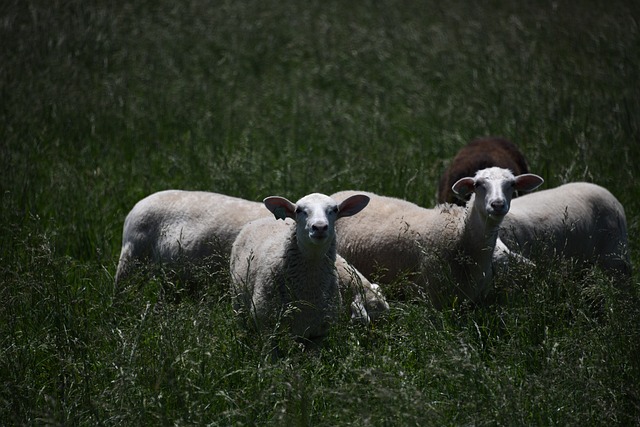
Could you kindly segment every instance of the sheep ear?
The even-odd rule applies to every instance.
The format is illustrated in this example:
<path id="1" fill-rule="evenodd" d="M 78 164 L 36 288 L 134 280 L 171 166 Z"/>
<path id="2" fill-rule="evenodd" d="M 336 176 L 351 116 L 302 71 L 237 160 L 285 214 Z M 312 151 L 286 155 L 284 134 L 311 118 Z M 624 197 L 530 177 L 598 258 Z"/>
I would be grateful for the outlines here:
<path id="1" fill-rule="evenodd" d="M 273 213 L 276 219 L 283 219 L 283 220 L 287 217 L 295 219 L 295 205 L 284 197 L 275 196 L 271 196 L 264 199 L 263 202 L 268 209 Z"/>
<path id="2" fill-rule="evenodd" d="M 516 176 L 515 181 L 515 190 L 520 191 L 526 191 L 524 192 L 532 191 L 539 187 L 545 181 L 540 176 L 533 174 L 524 174 Z"/>
<path id="3" fill-rule="evenodd" d="M 473 192 L 474 192 L 475 183 L 474 178 L 470 177 L 466 177 L 458 180 L 457 182 L 453 184 L 452 189 L 456 194 L 463 197 Z"/>
<path id="4" fill-rule="evenodd" d="M 367 206 L 370 200 L 369 196 L 363 195 L 354 195 L 341 202 L 338 208 L 338 218 L 350 216 L 355 215 Z"/>

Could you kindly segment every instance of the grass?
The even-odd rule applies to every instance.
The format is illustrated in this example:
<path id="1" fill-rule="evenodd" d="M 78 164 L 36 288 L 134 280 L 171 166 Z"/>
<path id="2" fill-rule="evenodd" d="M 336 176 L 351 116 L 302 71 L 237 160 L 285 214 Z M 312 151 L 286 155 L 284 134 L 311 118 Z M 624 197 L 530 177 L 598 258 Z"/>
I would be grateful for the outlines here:
<path id="1" fill-rule="evenodd" d="M 396 0 L 354 2 L 259 2 L 129 1 L 7 1 L 0 6 L 0 198 L 0 381 L 0 421 L 5 425 L 600 425 L 640 424 L 640 313 L 638 272 L 633 275 L 631 292 L 621 292 L 597 269 L 578 270 L 558 259 L 498 281 L 502 300 L 477 309 L 462 305 L 435 312 L 426 301 L 394 301 L 387 319 L 369 328 L 340 321 L 321 350 L 309 355 L 285 336 L 255 337 L 235 320 L 226 291 L 229 282 L 224 274 L 202 276 L 202 291 L 176 300 L 167 295 L 164 277 L 142 278 L 118 295 L 112 289 L 124 217 L 137 200 L 157 190 L 176 188 L 214 191 L 256 200 L 275 193 L 294 199 L 315 190 L 330 194 L 341 189 L 365 189 L 432 206 L 440 173 L 459 148 L 477 135 L 502 135 L 517 142 L 547 187 L 584 179 L 607 187 L 626 206 L 632 263 L 640 266 L 640 187 L 637 183 L 640 159 L 640 8 L 632 2 L 492 2 L 485 4 L 454 1 L 444 5 Z M 283 349 L 281 358 L 271 358 L 274 342 Z"/>

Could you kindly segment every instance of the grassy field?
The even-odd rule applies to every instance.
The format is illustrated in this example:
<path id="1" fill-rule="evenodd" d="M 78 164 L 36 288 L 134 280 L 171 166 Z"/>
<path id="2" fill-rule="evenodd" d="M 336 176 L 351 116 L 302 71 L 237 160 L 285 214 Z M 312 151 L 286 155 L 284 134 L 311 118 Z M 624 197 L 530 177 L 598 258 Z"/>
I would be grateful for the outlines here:
<path id="1" fill-rule="evenodd" d="M 0 5 L 0 339 L 0 425 L 640 425 L 640 183 L 640 5 L 630 1 L 437 2 L 409 1 L 187 1 L 9 0 Z M 391 311 L 385 320 L 369 328 L 341 319 L 321 350 L 309 355 L 285 336 L 259 337 L 244 330 L 234 317 L 227 291 L 227 272 L 203 275 L 201 292 L 174 299 L 165 277 L 146 278 L 116 294 L 113 285 L 124 217 L 136 201 L 155 191 L 170 188 L 207 190 L 258 200 L 274 193 L 295 200 L 308 192 L 364 189 L 432 206 L 440 173 L 457 150 L 474 137 L 501 134 L 517 143 L 547 187 L 584 179 L 607 187 L 625 205 L 634 273 L 631 292 L 620 292 L 598 269 L 575 270 L 566 262 L 552 260 L 497 280 L 496 287 L 505 291 L 501 302 L 473 309 L 464 304 L 436 312 L 426 301 L 399 301 L 390 292 Z M 280 342 L 282 357 L 273 359 L 269 350 L 274 338 Z"/>

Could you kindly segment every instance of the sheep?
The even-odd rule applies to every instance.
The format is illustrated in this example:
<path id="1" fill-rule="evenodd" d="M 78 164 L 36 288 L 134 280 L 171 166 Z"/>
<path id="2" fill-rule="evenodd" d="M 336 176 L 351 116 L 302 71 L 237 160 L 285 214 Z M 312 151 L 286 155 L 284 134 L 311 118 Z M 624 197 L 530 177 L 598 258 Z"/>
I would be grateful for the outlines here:
<path id="1" fill-rule="evenodd" d="M 244 226 L 233 243 L 230 260 L 232 287 L 236 310 L 246 309 L 258 330 L 264 330 L 274 326 L 281 316 L 288 316 L 287 321 L 293 335 L 306 341 L 317 343 L 328 333 L 329 325 L 335 320 L 341 301 L 336 263 L 336 245 L 335 222 L 339 219 L 357 214 L 370 202 L 367 196 L 357 194 L 347 198 L 340 204 L 328 196 L 318 193 L 313 193 L 304 197 L 294 204 L 285 198 L 276 196 L 267 197 L 263 202 L 278 220 L 289 218 L 295 221 L 281 221 L 265 218 L 250 222 Z"/>
<path id="2" fill-rule="evenodd" d="M 210 274 L 228 268 L 228 260 L 232 244 L 243 226 L 250 221 L 271 216 L 271 212 L 265 208 L 264 204 L 217 193 L 196 191 L 167 190 L 152 194 L 139 201 L 128 214 L 124 222 L 121 253 L 115 277 L 116 288 L 125 281 L 139 264 L 165 265 L 172 268 L 188 270 L 181 275 L 188 278 L 190 269 L 203 264 Z M 343 292 L 353 294 L 354 299 L 351 305 L 352 318 L 367 323 L 376 319 L 390 308 L 377 286 L 371 283 L 361 274 L 338 256 L 337 266 Z"/>
<path id="3" fill-rule="evenodd" d="M 454 203 L 461 206 L 466 204 L 470 196 L 463 197 L 455 193 L 452 189 L 453 184 L 461 178 L 475 175 L 475 171 L 491 167 L 499 167 L 509 169 L 516 175 L 530 173 L 525 157 L 514 143 L 506 139 L 498 137 L 485 137 L 473 140 L 467 145 L 460 149 L 441 177 L 439 183 L 437 197 L 437 203 Z M 512 197 L 517 197 L 517 191 Z"/>
<path id="4" fill-rule="evenodd" d="M 513 192 L 517 190 L 533 190 L 543 183 L 543 179 L 536 175 L 530 174 L 513 175 L 509 170 L 494 167 L 478 171 L 474 176 L 462 178 L 453 185 L 453 189 L 462 196 L 473 193 L 468 208 L 452 205 L 441 205 L 433 209 L 426 209 L 407 201 L 364 192 L 370 199 L 369 207 L 356 218 L 342 220 L 337 227 L 338 251 L 365 276 L 371 277 L 378 271 L 380 281 L 388 283 L 408 273 L 413 281 L 426 292 L 435 307 L 441 307 L 453 297 L 467 297 L 473 302 L 479 301 L 486 295 L 492 280 L 492 262 L 494 249 L 499 245 L 503 251 L 509 251 L 498 239 L 498 229 L 509 209 Z M 352 191 L 344 191 L 332 195 L 338 201 L 356 193 Z M 454 281 L 456 288 L 453 296 L 447 287 L 448 277 Z"/>
<path id="5" fill-rule="evenodd" d="M 618 276 L 627 277 L 631 275 L 631 267 L 628 250 L 628 240 L 626 219 L 623 206 L 607 189 L 591 183 L 577 182 L 523 196 L 513 201 L 511 211 L 502 223 L 499 236 L 511 250 L 530 258 L 541 250 L 551 255 L 556 254 L 590 264 L 596 264 L 606 271 Z"/>
<path id="6" fill-rule="evenodd" d="M 260 203 L 215 193 L 195 191 L 167 190 L 155 193 L 139 201 L 128 214 L 124 222 L 121 252 L 115 278 L 116 286 L 128 277 L 138 263 L 165 264 L 171 266 L 179 266 L 186 261 L 196 264 L 211 262 L 214 271 L 220 268 L 225 257 L 230 251 L 233 241 L 244 224 L 269 214 Z"/>

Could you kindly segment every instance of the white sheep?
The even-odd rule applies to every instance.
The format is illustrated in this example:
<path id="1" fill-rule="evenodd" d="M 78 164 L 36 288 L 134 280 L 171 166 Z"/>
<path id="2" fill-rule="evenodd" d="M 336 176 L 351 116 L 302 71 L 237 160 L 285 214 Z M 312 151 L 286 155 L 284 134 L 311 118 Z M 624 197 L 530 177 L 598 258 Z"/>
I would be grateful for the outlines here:
<path id="1" fill-rule="evenodd" d="M 168 190 L 155 193 L 139 201 L 128 214 L 124 222 L 121 252 L 115 278 L 116 285 L 122 282 L 135 268 L 138 263 L 160 264 L 174 266 L 182 264 L 186 261 L 196 264 L 210 262 L 217 268 L 229 253 L 234 239 L 245 223 L 269 215 L 263 204 L 215 193 L 195 191 Z"/>
<path id="2" fill-rule="evenodd" d="M 233 242 L 244 225 L 249 222 L 260 218 L 271 217 L 271 212 L 261 203 L 211 192 L 168 190 L 155 193 L 139 201 L 128 214 L 123 227 L 122 248 L 115 278 L 116 286 L 123 282 L 140 264 L 161 265 L 171 268 L 189 269 L 196 265 L 205 264 L 209 272 L 213 272 L 228 268 L 228 260 Z M 351 292 L 354 298 L 351 307 L 353 319 L 367 323 L 387 311 L 389 306 L 376 285 L 370 282 L 338 256 L 337 265 L 343 293 Z"/>
<path id="3" fill-rule="evenodd" d="M 497 245 L 502 247 L 502 251 L 508 251 L 498 240 L 498 229 L 509 209 L 513 192 L 517 190 L 532 191 L 544 182 L 539 176 L 531 174 L 514 175 L 508 170 L 495 167 L 478 171 L 475 176 L 462 178 L 453 185 L 454 191 L 463 196 L 474 192 L 467 208 L 454 205 L 441 205 L 434 209 L 426 209 L 404 200 L 365 193 L 371 200 L 368 208 L 356 218 L 343 220 L 337 225 L 338 251 L 362 273 L 369 278 L 378 271 L 381 281 L 389 282 L 409 272 L 412 280 L 426 291 L 435 306 L 440 306 L 454 296 L 467 297 L 473 301 L 481 299 L 488 290 L 492 279 L 492 257 Z M 337 200 L 341 200 L 355 193 L 348 191 L 332 195 Z M 445 285 L 452 279 L 456 286 L 453 294 Z"/>
<path id="4" fill-rule="evenodd" d="M 598 265 L 606 271 L 627 276 L 631 275 L 631 267 L 628 250 L 627 224 L 623 205 L 606 189 L 595 184 L 579 182 L 566 184 L 555 188 L 537 192 L 513 200 L 511 211 L 502 224 L 499 236 L 511 250 L 529 257 L 541 252 L 551 255 L 556 254 L 579 261 Z"/>
<path id="5" fill-rule="evenodd" d="M 293 335 L 313 342 L 319 341 L 327 334 L 329 326 L 334 320 L 341 305 L 336 258 L 336 245 L 335 222 L 340 218 L 351 216 L 361 211 L 370 200 L 365 195 L 354 195 L 339 203 L 324 194 L 314 193 L 304 197 L 294 204 L 284 198 L 275 196 L 266 198 L 264 203 L 277 219 L 291 218 L 295 221 L 276 221 L 267 218 L 253 221 L 244 226 L 232 246 L 230 265 L 235 306 L 248 312 L 260 331 L 274 326 L 281 316 L 285 317 Z"/>

